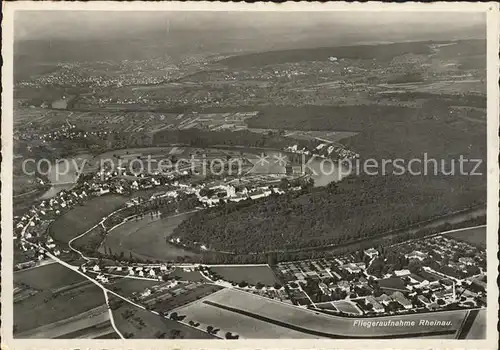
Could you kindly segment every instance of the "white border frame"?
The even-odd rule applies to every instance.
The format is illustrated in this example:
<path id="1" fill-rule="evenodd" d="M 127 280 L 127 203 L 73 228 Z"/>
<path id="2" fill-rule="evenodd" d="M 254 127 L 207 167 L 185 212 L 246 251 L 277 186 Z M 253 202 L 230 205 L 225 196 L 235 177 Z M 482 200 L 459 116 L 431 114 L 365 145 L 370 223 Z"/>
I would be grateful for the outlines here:
<path id="1" fill-rule="evenodd" d="M 2 55 L 4 62 L 2 69 L 2 166 L 1 170 L 2 188 L 1 194 L 2 262 L 1 278 L 2 324 L 1 331 L 2 349 L 66 349 L 70 348 L 107 349 L 137 348 L 144 349 L 170 348 L 175 349 L 255 349 L 303 349 L 334 348 L 357 349 L 416 348 L 496 349 L 498 342 L 497 324 L 498 318 L 497 254 L 499 214 L 498 210 L 500 181 L 498 165 L 499 144 L 499 88 L 498 84 L 499 62 L 499 8 L 497 3 L 416 3 L 392 4 L 371 2 L 367 3 L 300 3 L 290 2 L 281 4 L 265 3 L 235 3 L 199 2 L 189 3 L 181 2 L 149 3 L 137 1 L 125 3 L 98 1 L 85 3 L 81 2 L 37 2 L 22 1 L 3 4 L 3 35 Z M 199 340 L 39 340 L 21 340 L 12 338 L 13 314 L 13 247 L 10 243 L 12 239 L 12 169 L 13 147 L 12 135 L 13 89 L 13 33 L 14 11 L 33 10 L 152 11 L 166 10 L 171 11 L 360 11 L 434 12 L 438 11 L 461 12 L 485 12 L 487 17 L 487 145 L 488 192 L 487 199 L 487 231 L 488 281 L 487 340 L 433 340 L 417 339 L 387 340 L 319 340 L 234 340 L 230 342 Z"/>

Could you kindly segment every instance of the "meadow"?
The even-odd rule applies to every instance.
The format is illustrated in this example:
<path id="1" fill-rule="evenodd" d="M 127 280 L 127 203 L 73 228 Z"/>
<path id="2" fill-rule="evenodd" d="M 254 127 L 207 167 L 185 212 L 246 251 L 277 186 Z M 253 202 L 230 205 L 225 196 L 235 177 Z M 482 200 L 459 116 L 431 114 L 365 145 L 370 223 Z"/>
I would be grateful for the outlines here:
<path id="1" fill-rule="evenodd" d="M 484 249 L 486 248 L 486 225 L 481 227 L 473 228 L 469 228 L 461 230 L 446 234 L 445 236 L 477 246 Z"/>
<path id="2" fill-rule="evenodd" d="M 180 223 L 191 215 L 191 213 L 182 213 L 163 218 L 152 218 L 148 216 L 137 221 L 131 220 L 109 232 L 100 249 L 102 250 L 105 245 L 114 255 L 123 253 L 125 257 L 129 257 L 130 253 L 134 257 L 142 259 L 146 259 L 168 261 L 174 260 L 178 257 L 189 256 L 197 256 L 194 253 L 168 243 L 166 241 L 173 231 Z"/>
<path id="3" fill-rule="evenodd" d="M 93 284 L 84 284 L 59 293 L 52 293 L 49 291 L 44 291 L 22 301 L 14 304 L 14 323 L 18 331 L 21 332 L 33 329 L 59 321 L 67 319 L 103 305 L 105 302 L 103 293 L 101 289 Z"/>
<path id="4" fill-rule="evenodd" d="M 57 263 L 52 263 L 42 266 L 18 271 L 13 274 L 14 284 L 25 284 L 33 289 L 40 290 L 54 290 L 59 288 L 86 281 L 84 277 L 73 271 Z"/>
<path id="5" fill-rule="evenodd" d="M 104 196 L 96 197 L 87 201 L 81 206 L 77 206 L 61 216 L 55 221 L 52 224 L 49 229 L 49 234 L 56 240 L 62 242 L 68 242 L 75 237 L 83 233 L 99 222 L 102 218 L 116 210 L 125 204 L 128 199 L 127 197 L 116 195 L 106 195 Z"/>
<path id="6" fill-rule="evenodd" d="M 199 271 L 195 271 L 191 269 L 177 268 L 175 268 L 169 275 L 170 277 L 177 278 L 180 280 L 184 281 L 199 282 L 207 282 L 207 280 Z"/>
<path id="7" fill-rule="evenodd" d="M 109 314 L 105 305 L 62 320 L 51 323 L 45 324 L 39 327 L 17 334 L 16 333 L 16 338 L 42 338 L 46 339 L 51 338 L 74 338 L 76 334 L 89 338 L 93 338 L 102 334 L 107 334 L 113 331 L 109 319 Z"/>

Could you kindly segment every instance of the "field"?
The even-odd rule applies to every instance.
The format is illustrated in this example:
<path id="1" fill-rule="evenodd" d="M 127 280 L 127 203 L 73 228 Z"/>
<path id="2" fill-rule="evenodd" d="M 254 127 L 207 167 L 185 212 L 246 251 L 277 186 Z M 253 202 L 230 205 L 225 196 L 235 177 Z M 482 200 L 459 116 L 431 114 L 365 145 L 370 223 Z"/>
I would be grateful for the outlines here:
<path id="1" fill-rule="evenodd" d="M 166 312 L 178 307 L 182 306 L 207 296 L 223 288 L 216 285 L 206 284 L 195 286 L 197 287 L 193 289 L 187 289 L 183 286 L 177 287 L 168 292 L 173 294 L 177 290 L 184 289 L 185 291 L 172 297 L 164 299 L 151 305 L 152 309 Z M 146 299 L 144 302 L 148 304 Z"/>
<path id="2" fill-rule="evenodd" d="M 240 336 L 240 338 L 254 338 L 258 339 L 285 338 L 293 339 L 310 338 L 315 338 L 315 337 L 283 327 L 275 325 L 253 318 L 240 315 L 239 314 L 209 305 L 201 301 L 176 310 L 179 315 L 187 317 L 182 321 L 185 323 L 192 321 L 200 323 L 199 329 L 206 329 L 207 326 L 212 326 L 217 329 L 219 329 L 218 334 L 224 335 L 227 331 Z M 225 290 L 211 295 L 207 299 L 209 300 L 216 297 L 220 293 L 225 293 Z"/>
<path id="3" fill-rule="evenodd" d="M 333 304 L 339 311 L 350 314 L 362 314 L 362 311 L 360 310 L 351 302 L 340 300 L 341 301 L 336 301 L 332 302 Z"/>
<path id="4" fill-rule="evenodd" d="M 101 306 L 96 308 L 68 318 L 48 324 L 17 334 L 15 338 L 75 338 L 77 335 L 89 338 L 94 338 L 114 332 L 109 321 L 109 315 L 106 305 Z"/>
<path id="5" fill-rule="evenodd" d="M 120 254 L 122 251 L 127 257 L 131 253 L 133 257 L 138 257 L 142 259 L 147 259 L 169 261 L 174 260 L 180 256 L 195 256 L 196 254 L 170 244 L 166 242 L 166 238 L 170 236 L 175 228 L 184 220 L 192 214 L 188 213 L 183 213 L 160 219 L 154 218 L 146 217 L 138 221 L 132 220 L 124 224 L 109 232 L 103 245 L 111 249 L 114 254 Z"/>
<path id="6" fill-rule="evenodd" d="M 161 283 L 160 281 L 154 281 L 144 280 L 129 278 L 122 278 L 117 280 L 111 285 L 110 284 L 110 289 L 112 289 L 121 295 L 129 297 L 134 293 L 138 293 L 143 292 L 146 288 L 150 288 Z M 112 288 L 117 288 L 115 289 Z"/>
<path id="7" fill-rule="evenodd" d="M 441 335 L 446 336 L 456 332 L 464 318 L 466 312 L 462 310 L 442 312 L 429 314 L 416 314 L 401 316 L 392 316 L 361 320 L 368 321 L 415 321 L 414 325 L 403 325 L 391 327 L 354 327 L 355 318 L 346 318 L 326 315 L 260 297 L 234 289 L 227 289 L 210 296 L 203 301 L 178 309 L 179 314 L 186 315 L 189 319 L 219 327 L 228 327 L 228 331 L 234 331 L 244 337 L 259 337 L 254 332 L 259 332 L 261 327 L 257 330 L 255 325 L 246 328 L 240 320 L 255 319 L 288 328 L 319 337 L 340 338 L 399 337 L 412 337 L 424 335 Z M 430 320 L 451 321 L 451 326 L 440 326 L 420 325 L 420 320 Z M 222 322 L 222 317 L 214 312 L 214 308 L 223 310 L 226 315 L 233 314 L 234 319 L 230 322 L 219 325 L 218 322 Z"/>
<path id="8" fill-rule="evenodd" d="M 272 286 L 276 283 L 280 283 L 274 274 L 271 268 L 267 265 L 260 266 L 226 266 L 220 267 L 214 266 L 210 268 L 213 272 L 221 276 L 225 281 L 238 283 L 244 281 L 252 285 L 255 285 L 259 282 L 267 286 Z"/>
<path id="9" fill-rule="evenodd" d="M 385 60 L 389 60 L 397 56 L 409 53 L 418 54 L 427 54 L 431 52 L 427 42 L 414 42 L 410 43 L 403 43 L 368 45 L 363 45 L 331 47 L 325 47 L 310 49 L 299 49 L 272 51 L 246 54 L 227 58 L 220 60 L 219 63 L 232 68 L 240 68 L 259 67 L 268 65 L 309 61 L 317 61 L 324 60 L 328 57 L 333 56 L 341 58 L 368 59 Z"/>
<path id="10" fill-rule="evenodd" d="M 321 303 L 316 303 L 316 306 L 319 308 L 329 310 L 338 311 L 338 310 L 332 302 L 325 302 Z"/>
<path id="11" fill-rule="evenodd" d="M 104 217 L 124 205 L 128 198 L 126 197 L 115 195 L 107 195 L 99 197 L 93 198 L 86 202 L 85 202 L 83 206 L 77 206 L 60 217 L 50 226 L 49 231 L 50 235 L 56 240 L 63 242 L 67 242 L 84 232 L 96 224 Z"/>
<path id="12" fill-rule="evenodd" d="M 52 290 L 77 283 L 85 281 L 87 280 L 85 278 L 73 271 L 57 263 L 54 263 L 19 271 L 13 274 L 14 282 L 16 284 L 25 284 L 34 289 L 41 290 Z"/>
<path id="13" fill-rule="evenodd" d="M 14 304 L 14 323 L 19 332 L 23 332 L 56 322 L 67 319 L 103 305 L 105 302 L 103 293 L 101 289 L 93 284 L 87 283 L 83 284 L 79 284 L 66 290 L 55 293 L 48 291 L 41 292 L 29 298 Z"/>
<path id="14" fill-rule="evenodd" d="M 72 246 L 80 250 L 90 252 L 94 252 L 101 244 L 105 236 L 105 232 L 100 224 L 85 235 L 79 238 L 72 242 Z"/>
<path id="15" fill-rule="evenodd" d="M 339 131 L 340 132 L 330 131 L 308 131 L 290 130 L 286 130 L 285 136 L 291 138 L 307 140 L 314 140 L 314 139 L 330 143 L 335 143 L 343 139 L 356 135 L 357 133 L 353 132 Z"/>
<path id="16" fill-rule="evenodd" d="M 124 336 L 135 339 L 154 339 L 163 334 L 165 338 L 172 338 L 172 332 L 176 330 L 181 332 L 175 338 L 196 339 L 213 339 L 214 337 L 204 332 L 182 324 L 159 316 L 147 311 L 128 304 L 124 304 L 117 309 L 112 311 L 117 327 Z M 128 318 L 127 312 L 130 316 Z"/>
<path id="17" fill-rule="evenodd" d="M 482 248 L 486 248 L 486 226 L 481 227 L 466 229 L 446 234 L 447 237 L 453 238 L 457 240 L 466 242 L 475 246 L 478 246 Z"/>
<path id="18" fill-rule="evenodd" d="M 466 335 L 466 339 L 484 339 L 486 338 L 487 322 L 487 314 L 486 310 L 480 310 L 473 323 L 471 327 Z"/>
<path id="19" fill-rule="evenodd" d="M 172 272 L 171 272 L 169 276 L 176 278 L 178 278 L 183 281 L 202 282 L 207 282 L 207 280 L 199 271 L 195 271 L 191 269 L 175 268 L 176 269 Z"/>

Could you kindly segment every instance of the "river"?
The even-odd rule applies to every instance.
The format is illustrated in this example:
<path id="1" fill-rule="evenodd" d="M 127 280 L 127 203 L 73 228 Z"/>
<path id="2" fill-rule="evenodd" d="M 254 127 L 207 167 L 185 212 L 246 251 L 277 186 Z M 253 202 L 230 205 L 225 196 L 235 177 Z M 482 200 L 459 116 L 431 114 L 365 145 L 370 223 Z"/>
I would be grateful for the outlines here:
<path id="1" fill-rule="evenodd" d="M 62 191 L 71 189 L 76 183 L 79 177 L 78 170 L 82 168 L 83 163 L 87 161 L 93 157 L 87 154 L 83 154 L 72 158 L 68 158 L 63 161 L 57 161 L 51 165 L 47 176 L 52 185 L 40 198 L 40 200 L 50 199 Z"/>
<path id="2" fill-rule="evenodd" d="M 314 181 L 314 187 L 320 187 L 325 186 L 332 182 L 337 182 L 346 177 L 349 173 L 347 168 L 341 165 L 339 161 L 331 161 L 328 159 L 323 159 L 319 157 L 314 157 L 309 163 L 309 168 L 313 169 L 316 174 L 314 174 L 311 176 Z"/>

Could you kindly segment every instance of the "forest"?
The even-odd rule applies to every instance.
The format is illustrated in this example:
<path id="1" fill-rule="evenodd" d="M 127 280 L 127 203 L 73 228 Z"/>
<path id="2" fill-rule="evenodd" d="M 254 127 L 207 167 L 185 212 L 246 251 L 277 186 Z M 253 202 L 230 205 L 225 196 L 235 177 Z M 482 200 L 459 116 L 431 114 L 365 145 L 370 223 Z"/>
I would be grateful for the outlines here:
<path id="1" fill-rule="evenodd" d="M 329 115 L 316 119 L 303 113 L 301 122 L 316 123 L 311 126 L 318 128 L 328 119 L 332 123 L 362 129 L 362 133 L 341 141 L 349 148 L 358 151 L 362 161 L 369 159 L 380 162 L 386 159 L 401 159 L 407 162 L 425 157 L 436 159 L 436 165 L 431 164 L 424 174 L 425 164 L 421 163 L 402 174 L 395 174 L 389 165 L 385 173 L 379 172 L 374 175 L 363 172 L 357 175 L 352 175 L 333 185 L 278 197 L 272 197 L 236 208 L 219 207 L 193 216 L 178 227 L 174 234 L 186 242 L 201 242 L 213 250 L 228 251 L 238 254 L 275 251 L 287 251 L 312 247 L 341 244 L 361 238 L 369 238 L 385 232 L 404 228 L 416 223 L 455 212 L 484 205 L 486 201 L 486 131 L 484 126 L 449 115 L 447 106 L 437 109 L 427 108 L 420 110 L 414 109 L 406 114 L 398 114 L 382 108 L 364 117 Z M 474 165 L 470 162 L 464 165 L 463 172 L 459 172 L 457 161 L 459 157 L 481 160 L 477 176 L 469 175 Z M 285 124 L 285 118 L 280 124 L 294 126 L 294 119 Z M 268 124 L 276 123 L 270 118 Z M 447 173 L 452 167 L 454 171 Z"/>
<path id="2" fill-rule="evenodd" d="M 377 177 L 361 176 L 351 177 L 336 185 L 330 185 L 326 188 L 312 190 L 305 193 L 289 194 L 269 198 L 237 207 L 223 206 L 198 213 L 185 221 L 174 231 L 174 235 L 180 237 L 184 243 L 202 242 L 214 250 L 229 251 L 237 254 L 276 251 L 285 251 L 330 245 L 337 245 L 403 228 L 439 215 L 466 208 L 471 208 L 484 202 L 484 198 L 475 198 L 474 189 L 463 189 L 463 193 L 449 193 L 445 190 L 440 191 L 436 189 L 423 191 L 419 184 L 411 181 L 406 177 Z"/>
<path id="3" fill-rule="evenodd" d="M 313 148 L 319 144 L 319 141 L 297 140 L 292 140 L 281 135 L 278 131 L 274 132 L 271 131 L 264 134 L 252 132 L 246 130 L 238 131 L 219 131 L 215 132 L 197 129 L 189 129 L 185 130 L 164 130 L 155 134 L 153 138 L 153 145 L 172 144 L 183 144 L 195 147 L 208 147 L 216 145 L 256 147 L 279 149 L 282 149 L 296 143 L 301 147 Z"/>

